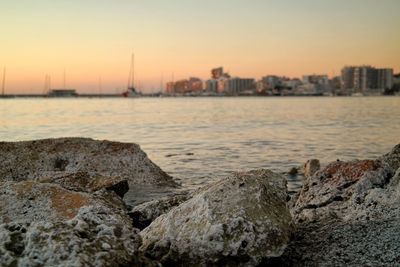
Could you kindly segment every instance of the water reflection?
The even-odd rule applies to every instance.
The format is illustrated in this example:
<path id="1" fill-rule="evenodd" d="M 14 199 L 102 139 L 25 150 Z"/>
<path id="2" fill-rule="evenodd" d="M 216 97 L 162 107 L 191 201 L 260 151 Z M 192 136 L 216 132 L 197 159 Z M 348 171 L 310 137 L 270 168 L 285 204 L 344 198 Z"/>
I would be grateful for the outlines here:
<path id="1" fill-rule="evenodd" d="M 79 136 L 139 143 L 152 160 L 173 176 L 180 179 L 185 187 L 195 187 L 237 170 L 248 170 L 261 167 L 284 171 L 301 164 L 310 158 L 318 158 L 325 163 L 336 159 L 373 158 L 386 152 L 400 140 L 400 97 L 333 98 L 162 98 L 122 99 L 0 99 L 0 140 L 11 141 L 67 136 Z M 294 190 L 300 185 L 299 180 L 291 179 L 289 187 Z"/>

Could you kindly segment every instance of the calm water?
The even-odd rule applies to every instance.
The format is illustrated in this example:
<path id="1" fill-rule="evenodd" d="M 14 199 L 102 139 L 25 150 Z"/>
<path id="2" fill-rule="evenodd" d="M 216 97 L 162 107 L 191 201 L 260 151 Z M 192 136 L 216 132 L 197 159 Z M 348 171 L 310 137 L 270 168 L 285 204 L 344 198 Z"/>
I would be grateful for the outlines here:
<path id="1" fill-rule="evenodd" d="M 138 143 L 154 162 L 171 175 L 177 179 L 186 187 L 192 188 L 203 184 L 234 171 L 267 168 L 283 172 L 294 166 L 298 166 L 310 158 L 318 158 L 324 163 L 338 159 L 373 158 L 387 152 L 396 144 L 400 142 L 400 97 L 327 98 L 153 98 L 131 99 L 0 99 L 0 141 L 15 141 L 54 137 L 77 136 Z M 297 178 L 290 179 L 289 189 L 294 190 L 301 184 Z"/>

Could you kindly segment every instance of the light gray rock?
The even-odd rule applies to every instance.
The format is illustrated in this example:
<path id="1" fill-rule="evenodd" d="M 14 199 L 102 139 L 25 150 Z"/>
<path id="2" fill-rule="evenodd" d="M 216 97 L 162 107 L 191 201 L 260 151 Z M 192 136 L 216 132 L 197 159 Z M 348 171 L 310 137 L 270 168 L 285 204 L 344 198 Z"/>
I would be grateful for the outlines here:
<path id="1" fill-rule="evenodd" d="M 84 266 L 93 264 L 99 266 L 115 266 L 132 262 L 140 242 L 140 238 L 131 225 L 130 220 L 124 210 L 124 204 L 114 192 L 99 191 L 93 194 L 71 191 L 63 188 L 59 185 L 30 181 L 14 182 L 8 181 L 2 183 L 0 191 L 0 266 Z"/>
<path id="2" fill-rule="evenodd" d="M 307 178 L 291 211 L 296 225 L 296 230 L 293 238 L 281 259 L 281 266 L 395 266 L 400 265 L 400 208 L 399 180 L 400 170 L 394 173 L 400 161 L 399 145 L 390 153 L 376 160 L 358 160 L 347 162 L 338 161 L 332 163 L 312 176 Z"/>
<path id="3" fill-rule="evenodd" d="M 138 248 L 141 244 L 141 238 L 133 227 L 122 200 L 114 191 L 105 189 L 110 183 L 92 193 L 76 191 L 79 187 L 73 191 L 58 184 L 30 180 L 18 182 L 10 181 L 0 182 L 0 266 L 117 266 L 138 263 L 152 263 L 139 255 Z"/>
<path id="4" fill-rule="evenodd" d="M 121 210 L 125 210 L 125 205 L 120 197 L 113 192 L 101 190 L 94 194 L 90 194 L 85 192 L 73 191 L 62 187 L 61 185 L 36 181 L 23 181 L 19 182 L 7 181 L 5 182 L 0 182 L 0 223 L 42 221 L 55 222 L 68 220 L 74 218 L 82 207 L 89 206 L 97 204 L 111 208 L 109 209 Z"/>
<path id="5" fill-rule="evenodd" d="M 20 142 L 0 142 L 0 180 L 11 180 L 15 181 L 50 178 L 81 172 L 104 176 L 105 177 L 118 177 L 128 181 L 130 185 L 139 184 L 161 184 L 176 185 L 169 176 L 151 161 L 138 145 L 131 143 L 125 143 L 106 141 L 101 141 L 85 138 L 58 138 Z"/>
<path id="6" fill-rule="evenodd" d="M 397 144 L 390 152 L 386 154 L 379 158 L 380 160 L 386 164 L 388 164 L 392 171 L 394 172 L 400 168 L 400 144 Z"/>
<path id="7" fill-rule="evenodd" d="M 304 175 L 305 177 L 309 177 L 311 176 L 320 169 L 320 163 L 318 159 L 310 159 L 305 163 L 303 167 Z"/>
<path id="8" fill-rule="evenodd" d="M 176 186 L 171 177 L 150 161 L 138 145 L 81 138 L 58 138 L 24 142 L 0 142 L 0 266 L 124 266 L 128 265 L 139 266 L 158 266 L 158 263 L 150 260 L 141 255 L 138 250 L 141 240 L 137 229 L 133 228 L 125 203 L 121 199 L 128 190 L 130 185 L 143 185 Z"/>
<path id="9" fill-rule="evenodd" d="M 338 161 L 331 163 L 322 170 L 307 178 L 305 181 L 293 210 L 296 220 L 310 221 L 333 218 L 339 218 L 354 217 L 354 214 L 350 214 L 349 211 L 354 211 L 357 206 L 364 201 L 365 196 L 370 189 L 382 187 L 388 183 L 391 172 L 380 160 L 357 160 L 348 162 Z"/>
<path id="10" fill-rule="evenodd" d="M 149 257 L 160 261 L 165 264 L 180 266 L 246 266 L 253 266 L 259 264 L 263 258 L 280 256 L 283 252 L 289 239 L 291 227 L 291 217 L 286 205 L 286 180 L 280 175 L 267 170 L 258 170 L 242 173 L 237 173 L 199 190 L 193 197 L 159 217 L 140 233 L 143 239 L 143 244 L 140 249 Z"/>

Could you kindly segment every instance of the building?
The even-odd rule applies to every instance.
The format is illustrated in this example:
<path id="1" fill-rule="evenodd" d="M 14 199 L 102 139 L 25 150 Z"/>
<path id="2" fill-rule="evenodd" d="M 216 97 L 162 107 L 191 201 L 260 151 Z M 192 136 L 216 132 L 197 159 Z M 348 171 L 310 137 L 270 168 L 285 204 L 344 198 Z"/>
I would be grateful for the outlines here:
<path id="1" fill-rule="evenodd" d="M 216 93 L 218 92 L 218 81 L 215 79 L 210 79 L 205 82 L 205 89 L 207 92 Z"/>
<path id="2" fill-rule="evenodd" d="M 390 89 L 392 88 L 394 84 L 394 80 L 393 69 L 387 68 L 383 68 L 385 69 L 377 69 L 377 88 L 386 89 Z"/>
<path id="3" fill-rule="evenodd" d="M 183 94 L 189 91 L 189 81 L 185 79 L 183 79 L 175 82 L 174 87 L 174 93 L 181 94 Z"/>
<path id="4" fill-rule="evenodd" d="M 179 80 L 175 82 L 168 82 L 166 85 L 166 93 L 169 94 L 181 94 L 194 93 L 198 93 L 202 92 L 203 88 L 203 83 L 201 79 L 194 77 L 190 77 L 189 79 L 185 79 Z"/>
<path id="5" fill-rule="evenodd" d="M 319 75 L 314 74 L 310 75 L 303 75 L 302 80 L 303 85 L 306 85 L 310 87 L 308 88 L 314 87 L 315 91 L 314 93 L 317 94 L 322 94 L 329 93 L 333 90 L 332 89 L 328 76 L 329 75 Z"/>
<path id="6" fill-rule="evenodd" d="M 233 78 L 228 78 L 224 84 L 225 85 L 224 92 L 225 92 L 231 95 L 238 95 L 247 91 L 253 91 L 255 87 L 255 80 L 251 78 L 239 78 L 237 77 Z"/>
<path id="7" fill-rule="evenodd" d="M 329 82 L 328 75 L 319 75 L 314 74 L 310 75 L 303 75 L 302 80 L 303 83 L 308 84 L 306 83 L 316 84 L 325 85 L 329 84 Z"/>
<path id="8" fill-rule="evenodd" d="M 188 92 L 201 92 L 203 89 L 203 81 L 200 79 L 196 77 L 190 77 L 188 81 Z"/>
<path id="9" fill-rule="evenodd" d="M 217 79 L 221 78 L 224 74 L 223 69 L 223 67 L 217 67 L 219 68 L 215 68 L 211 70 L 211 75 L 212 79 Z"/>
<path id="10" fill-rule="evenodd" d="M 341 88 L 341 77 L 339 76 L 334 76 L 330 81 L 330 85 L 332 89 L 332 94 L 335 95 L 341 95 L 343 94 Z"/>
<path id="11" fill-rule="evenodd" d="M 286 77 L 282 77 L 274 75 L 269 75 L 267 76 L 263 76 L 261 80 L 263 84 L 265 89 L 274 89 L 278 86 L 282 85 L 282 83 L 285 79 L 286 81 Z"/>
<path id="12" fill-rule="evenodd" d="M 263 94 L 270 95 L 274 94 L 276 88 L 281 87 L 284 80 L 287 80 L 287 78 L 274 75 L 268 75 L 263 77 L 257 82 L 256 87 L 257 92 Z"/>
<path id="13" fill-rule="evenodd" d="M 393 69 L 387 68 L 377 68 L 367 65 L 360 66 L 346 66 L 342 69 L 341 74 L 342 86 L 342 90 L 346 91 L 350 94 L 356 93 L 369 94 L 382 93 L 386 89 L 390 89 L 393 85 Z"/>
<path id="14" fill-rule="evenodd" d="M 212 93 L 226 93 L 227 83 L 227 82 L 230 78 L 229 74 L 224 72 L 223 67 L 219 67 L 211 70 L 211 79 L 206 81 L 206 83 L 205 88 L 207 92 Z"/>

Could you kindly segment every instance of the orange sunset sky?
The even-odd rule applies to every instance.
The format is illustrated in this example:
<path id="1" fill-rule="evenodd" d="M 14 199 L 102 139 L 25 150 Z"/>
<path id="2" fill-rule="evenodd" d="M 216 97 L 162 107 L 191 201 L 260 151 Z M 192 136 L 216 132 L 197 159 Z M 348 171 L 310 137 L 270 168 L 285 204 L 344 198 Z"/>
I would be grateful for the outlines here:
<path id="1" fill-rule="evenodd" d="M 209 79 L 211 68 L 222 66 L 234 76 L 258 78 L 268 74 L 285 75 L 293 78 L 312 73 L 338 75 L 344 65 L 368 64 L 378 67 L 393 67 L 395 72 L 400 72 L 400 1 L 396 0 L 278 0 L 113 0 L 2 0 L 0 11 L 0 72 L 6 67 L 6 93 L 43 93 L 45 74 L 50 74 L 53 88 L 62 87 L 64 69 L 67 77 L 67 87 L 76 89 L 80 92 L 98 92 L 100 75 L 102 92 L 121 92 L 127 85 L 131 53 L 135 52 L 135 81 L 140 90 L 147 92 L 159 90 L 161 81 L 165 84 L 173 75 L 175 80 L 192 76 Z"/>

